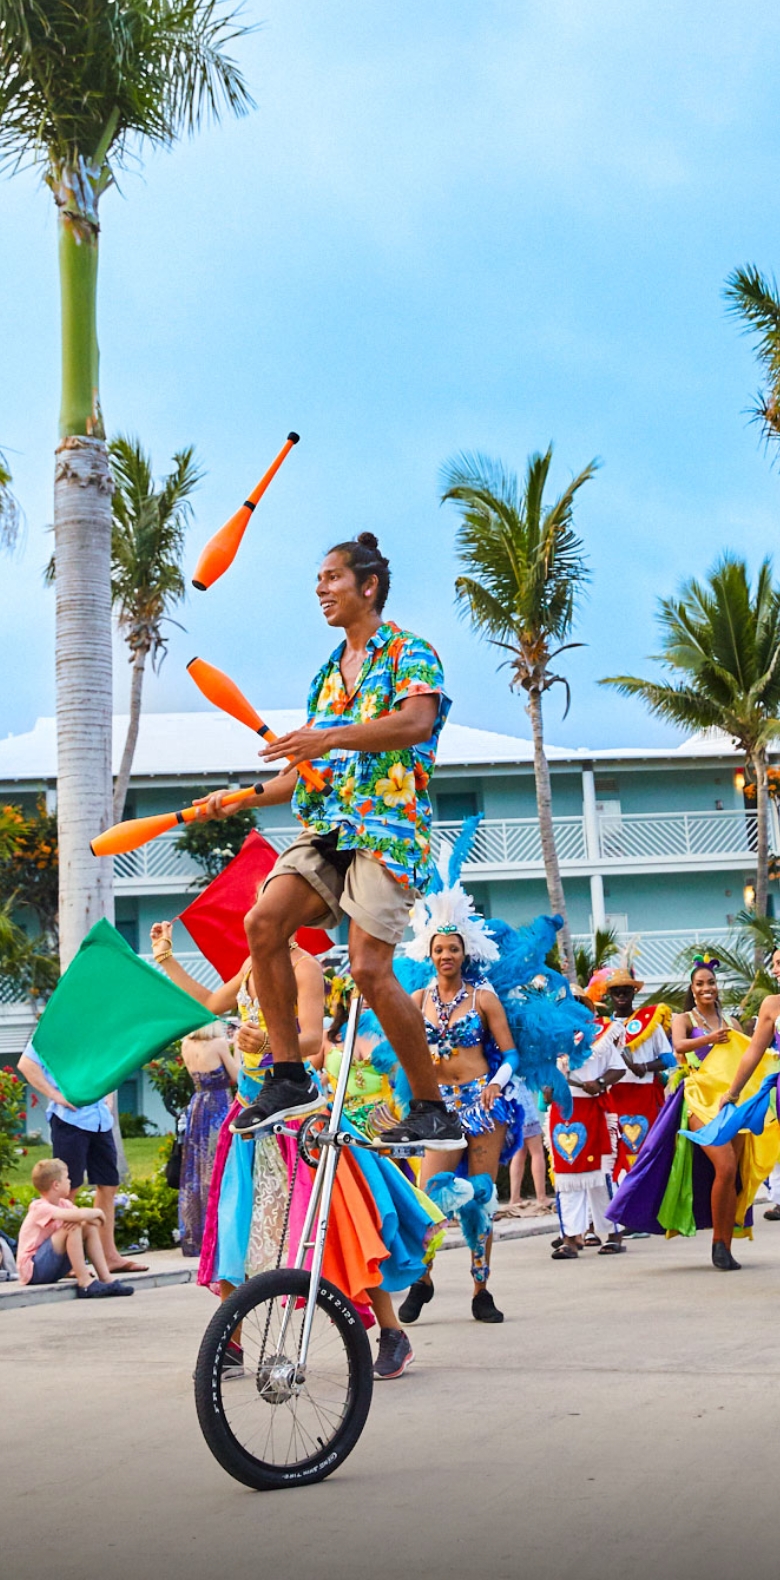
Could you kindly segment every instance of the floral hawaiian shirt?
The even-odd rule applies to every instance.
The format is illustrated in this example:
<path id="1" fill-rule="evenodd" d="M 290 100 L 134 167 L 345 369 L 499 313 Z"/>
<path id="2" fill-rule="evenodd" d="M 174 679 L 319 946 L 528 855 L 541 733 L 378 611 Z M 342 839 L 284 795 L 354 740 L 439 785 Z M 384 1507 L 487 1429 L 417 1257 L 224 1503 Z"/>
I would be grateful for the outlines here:
<path id="1" fill-rule="evenodd" d="M 322 834 L 338 827 L 340 849 L 362 850 L 374 855 L 403 886 L 422 891 L 427 885 L 431 867 L 430 836 L 432 810 L 427 788 L 434 765 L 439 735 L 452 703 L 445 693 L 443 670 L 438 656 L 428 642 L 385 621 L 367 643 L 367 656 L 351 694 L 347 695 L 339 664 L 345 646 L 342 642 L 313 680 L 306 707 L 309 726 L 324 729 L 340 723 L 363 723 L 386 714 L 412 696 L 438 695 L 438 712 L 430 739 L 419 746 L 377 753 L 337 749 L 313 761 L 326 782 L 324 791 L 312 790 L 299 776 L 292 807 L 305 827 Z"/>

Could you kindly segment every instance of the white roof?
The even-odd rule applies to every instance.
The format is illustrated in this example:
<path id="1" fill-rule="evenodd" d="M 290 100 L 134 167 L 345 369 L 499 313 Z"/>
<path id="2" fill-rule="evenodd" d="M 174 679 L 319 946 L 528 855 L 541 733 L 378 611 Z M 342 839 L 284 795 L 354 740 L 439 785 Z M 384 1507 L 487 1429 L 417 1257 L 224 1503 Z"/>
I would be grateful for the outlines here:
<path id="1" fill-rule="evenodd" d="M 191 777 L 253 773 L 258 770 L 258 742 L 249 730 L 220 712 L 212 710 L 178 713 L 143 713 L 133 768 L 134 779 L 181 775 Z M 439 767 L 533 764 L 533 747 L 529 740 L 447 721 L 443 729 L 438 756 Z M 546 749 L 550 762 L 660 760 L 732 757 L 738 754 L 727 736 L 710 730 L 671 748 L 564 748 L 549 744 Z M 30 732 L 0 740 L 0 782 L 54 780 L 56 776 L 56 730 L 53 718 L 39 718 Z M 302 710 L 269 710 L 265 721 L 278 735 L 304 723 Z M 114 715 L 113 770 L 116 774 L 128 724 L 127 715 Z"/>

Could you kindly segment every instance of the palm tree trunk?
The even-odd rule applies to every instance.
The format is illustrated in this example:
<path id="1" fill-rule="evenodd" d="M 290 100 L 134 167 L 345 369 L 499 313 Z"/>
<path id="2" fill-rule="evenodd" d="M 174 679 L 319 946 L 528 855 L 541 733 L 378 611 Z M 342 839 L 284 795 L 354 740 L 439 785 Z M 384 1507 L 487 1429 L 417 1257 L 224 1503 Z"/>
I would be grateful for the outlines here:
<path id="1" fill-rule="evenodd" d="M 752 759 L 756 780 L 757 826 L 756 859 L 755 911 L 756 917 L 765 917 L 767 912 L 769 837 L 769 812 L 767 764 L 766 753 L 762 747 L 753 754 Z M 755 951 L 755 961 L 757 968 L 762 961 L 764 952 L 761 944 L 757 943 Z"/>
<path id="2" fill-rule="evenodd" d="M 113 917 L 113 873 L 111 860 L 93 858 L 89 840 L 111 822 L 112 645 L 111 640 L 111 476 L 98 399 L 97 374 L 96 298 L 98 233 L 95 205 L 86 204 L 83 173 L 62 171 L 54 188 L 58 209 L 62 334 L 62 378 L 61 441 L 56 453 L 54 499 L 56 578 L 56 662 L 61 964 L 66 968 L 89 928 L 102 917 Z"/>
<path id="3" fill-rule="evenodd" d="M 131 681 L 129 721 L 127 733 L 118 775 L 114 786 L 113 817 L 114 821 L 120 821 L 123 815 L 140 725 L 144 672 L 148 649 L 138 647 L 135 651 Z"/>
<path id="4" fill-rule="evenodd" d="M 544 749 L 541 696 L 537 688 L 528 692 L 527 711 L 531 722 L 534 750 L 534 769 L 538 817 L 548 896 L 552 912 L 560 914 L 564 921 L 558 936 L 558 943 L 563 973 L 571 983 L 575 982 L 574 956 L 566 909 L 553 828 L 551 790 L 549 768 Z"/>

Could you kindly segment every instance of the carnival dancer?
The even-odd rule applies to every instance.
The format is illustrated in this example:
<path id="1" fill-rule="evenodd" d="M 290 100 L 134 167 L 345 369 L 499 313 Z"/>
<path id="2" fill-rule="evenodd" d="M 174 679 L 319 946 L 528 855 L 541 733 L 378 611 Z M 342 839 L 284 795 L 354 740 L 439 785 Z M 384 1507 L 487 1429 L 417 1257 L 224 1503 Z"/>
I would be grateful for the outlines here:
<path id="1" fill-rule="evenodd" d="M 736 1020 L 722 1011 L 715 972 L 719 962 L 710 957 L 695 962 L 683 1013 L 673 1017 L 672 1038 L 679 1069 L 671 1075 L 667 1103 L 652 1128 L 633 1169 L 624 1180 L 609 1209 L 609 1218 L 630 1228 L 655 1233 L 694 1235 L 698 1228 L 712 1227 L 712 1266 L 723 1272 L 740 1268 L 730 1250 L 734 1234 L 752 1238 L 752 1203 L 759 1187 L 780 1155 L 780 1127 L 774 1114 L 765 1109 L 752 1134 L 738 1108 L 724 1125 L 719 1120 L 720 1107 L 735 1096 L 735 1086 L 745 1084 L 749 1099 L 755 1097 L 766 1078 L 777 1079 L 778 1057 L 768 1052 L 772 1031 L 762 1049 L 753 1038 L 754 1061 L 750 1070 L 743 1056 L 749 1045 Z"/>
<path id="2" fill-rule="evenodd" d="M 552 1250 L 553 1260 L 577 1259 L 591 1224 L 597 1240 L 603 1238 L 598 1255 L 612 1255 L 625 1250 L 619 1230 L 609 1223 L 605 1214 L 610 1202 L 614 1149 L 608 1118 L 612 1108 L 611 1089 L 624 1078 L 627 1069 L 624 1061 L 625 1031 L 621 1021 L 595 1018 L 594 1039 L 587 1059 L 574 1074 L 570 1066 L 563 1068 L 573 1096 L 573 1112 L 568 1119 L 554 1099 L 549 1111 L 549 1135 L 556 1194 L 561 1226 L 561 1237 Z M 594 1005 L 599 1001 L 600 984 L 590 982 L 585 997 Z"/>
<path id="3" fill-rule="evenodd" d="M 377 1069 L 371 1059 L 376 1037 L 359 1033 L 356 1039 L 344 1106 L 344 1121 L 369 1140 L 374 1140 L 399 1120 L 400 1114 L 395 1102 L 393 1084 L 388 1073 Z M 379 1348 L 374 1368 L 374 1376 L 383 1381 L 400 1377 L 414 1358 L 411 1344 L 396 1315 L 391 1295 L 386 1288 L 370 1290 L 371 1304 L 380 1327 Z M 444 1239 L 444 1215 L 417 1186 L 409 1163 L 381 1160 L 385 1181 L 393 1184 L 402 1216 L 411 1204 L 430 1220 L 423 1238 L 422 1260 L 427 1268 Z M 338 974 L 331 979 L 327 1007 L 333 1016 L 324 1041 L 324 1077 L 331 1091 L 335 1090 L 341 1068 L 344 1007 L 354 994 L 354 984 L 348 975 Z M 380 1160 L 372 1159 L 370 1167 L 376 1167 Z"/>
<path id="4" fill-rule="evenodd" d="M 640 1148 L 664 1104 L 665 1086 L 660 1074 L 675 1065 L 669 1034 L 672 1022 L 672 1012 L 666 1004 L 647 1004 L 634 1011 L 634 998 L 645 986 L 628 968 L 607 966 L 594 973 L 588 988 L 589 998 L 598 991 L 600 1008 L 605 998 L 611 1002 L 612 1019 L 624 1027 L 625 1041 L 622 1053 L 625 1069 L 622 1080 L 610 1088 L 610 1105 L 615 1124 L 615 1159 L 612 1179 L 617 1186 L 635 1162 Z"/>
<path id="5" fill-rule="evenodd" d="M 497 919 L 486 924 L 459 879 L 481 819 L 467 820 L 452 850 L 444 841 L 430 893 L 415 904 L 412 917 L 413 941 L 396 963 L 398 974 L 421 1009 L 444 1102 L 458 1114 L 467 1136 L 467 1157 L 446 1159 L 462 1178 L 441 1170 L 442 1160 L 426 1153 L 420 1179 L 426 1191 L 448 1216 L 456 1216 L 472 1254 L 473 1314 L 476 1320 L 497 1323 L 503 1319 L 486 1287 L 489 1270 L 492 1222 L 497 1204 L 495 1181 L 499 1161 L 507 1161 L 522 1139 L 523 1111 L 517 1097 L 517 1075 L 538 1088 L 553 1079 L 564 1102 L 569 1093 L 555 1065 L 555 1054 L 567 1052 L 575 1065 L 586 1056 L 588 1016 L 573 999 L 564 980 L 545 966 L 561 919 L 539 918 L 531 926 L 517 931 Z M 429 1274 L 415 1282 L 398 1313 L 403 1321 L 415 1321 L 434 1294 Z M 390 1048 L 379 1046 L 371 1053 L 375 1067 L 382 1069 Z"/>
<path id="6" fill-rule="evenodd" d="M 431 807 L 428 789 L 440 733 L 450 707 L 439 658 L 429 643 L 383 619 L 391 572 L 373 533 L 334 546 L 320 566 L 316 592 L 327 624 L 347 634 L 318 673 L 309 692 L 306 726 L 283 735 L 260 754 L 267 763 L 312 761 L 326 782 L 321 792 L 287 767 L 248 805 L 276 806 L 292 800 L 303 830 L 275 864 L 246 923 L 254 974 L 267 1022 L 274 1061 L 258 1097 L 235 1120 L 240 1133 L 251 1134 L 277 1120 L 314 1111 L 321 1101 L 318 1089 L 303 1065 L 296 1027 L 294 982 L 287 951 L 287 938 L 302 925 L 334 927 L 348 915 L 351 970 L 358 987 L 372 1006 L 409 1079 L 414 1099 L 408 1118 L 384 1140 L 448 1151 L 465 1145 L 459 1124 L 441 1101 L 429 1057 L 421 1014 L 404 993 L 393 972 L 393 953 L 405 930 L 410 902 L 429 882 Z M 230 816 L 221 792 L 196 802 L 205 818 Z"/>
<path id="7" fill-rule="evenodd" d="M 432 985 L 413 993 L 414 1002 L 420 1006 L 442 1097 L 449 1110 L 458 1115 L 467 1139 L 467 1164 L 472 1193 L 485 1197 L 471 1247 L 472 1313 L 477 1322 L 500 1323 L 504 1319 L 487 1287 L 492 1239 L 492 1219 L 497 1203 L 494 1189 L 500 1160 L 507 1161 L 522 1140 L 523 1111 L 514 1100 L 512 1089 L 515 1071 L 508 1066 L 492 1074 L 484 1045 L 490 1038 L 504 1059 L 514 1053 L 512 1036 L 500 1000 L 484 978 L 464 983 L 463 970 L 467 955 L 474 968 L 483 960 L 498 959 L 498 952 L 481 919 L 475 915 L 437 924 L 426 907 L 426 919 L 418 915 L 413 926 L 427 949 L 436 974 Z M 413 1286 L 400 1310 L 401 1320 L 415 1321 L 434 1292 L 429 1272 Z M 458 1166 L 457 1154 L 448 1159 L 426 1152 L 419 1180 L 424 1189 L 435 1176 L 440 1190 L 445 1188 L 441 1173 Z M 467 1204 L 466 1222 L 474 1214 L 473 1195 L 450 1203 L 457 1214 Z M 450 914 L 453 892 L 446 893 Z M 434 895 L 432 909 L 443 896 Z"/>

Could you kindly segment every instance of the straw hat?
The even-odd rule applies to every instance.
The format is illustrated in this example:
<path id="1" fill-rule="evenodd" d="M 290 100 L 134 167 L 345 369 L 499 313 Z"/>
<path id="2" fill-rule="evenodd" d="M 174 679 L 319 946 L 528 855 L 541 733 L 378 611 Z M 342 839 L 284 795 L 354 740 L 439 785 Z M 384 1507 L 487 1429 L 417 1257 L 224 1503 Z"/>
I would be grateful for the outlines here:
<path id="1" fill-rule="evenodd" d="M 644 986 L 644 982 L 634 977 L 626 967 L 608 967 L 601 968 L 595 972 L 587 986 L 586 993 L 588 998 L 594 1003 L 599 1003 L 604 1000 L 612 987 L 629 986 L 636 991 L 641 991 Z"/>

